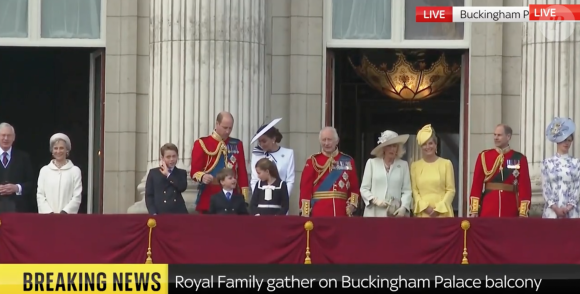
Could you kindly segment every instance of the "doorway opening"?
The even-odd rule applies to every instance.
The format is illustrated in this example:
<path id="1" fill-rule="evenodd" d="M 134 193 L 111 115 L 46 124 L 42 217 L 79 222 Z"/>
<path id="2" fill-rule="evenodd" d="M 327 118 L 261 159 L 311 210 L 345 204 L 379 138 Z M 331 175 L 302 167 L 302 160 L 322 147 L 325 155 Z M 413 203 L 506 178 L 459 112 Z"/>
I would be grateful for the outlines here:
<path id="1" fill-rule="evenodd" d="M 90 170 L 91 152 L 90 142 L 96 144 L 99 151 L 101 142 L 96 142 L 89 137 L 94 131 L 88 129 L 96 122 L 94 129 L 100 134 L 101 130 L 100 126 L 101 110 L 91 105 L 91 95 L 94 62 L 92 60 L 95 50 L 91 48 L 0 47 L 0 63 L 2 67 L 0 74 L 0 122 L 7 122 L 14 126 L 16 133 L 15 148 L 25 151 L 29 154 L 36 179 L 41 168 L 52 159 L 49 149 L 49 138 L 55 133 L 62 132 L 70 137 L 72 148 L 69 158 L 82 172 L 83 195 L 79 213 L 87 213 L 92 198 L 100 202 L 101 196 L 89 197 L 95 193 L 89 189 L 95 178 Z M 36 193 L 26 195 L 29 212 L 37 213 Z M 100 161 L 95 164 L 100 169 Z M 100 181 L 95 184 L 101 187 Z M 98 213 L 98 208 L 92 210 Z"/>
<path id="2" fill-rule="evenodd" d="M 377 140 L 383 130 L 391 130 L 400 134 L 410 134 L 409 139 L 406 144 L 407 151 L 403 159 L 411 163 L 421 158 L 421 150 L 416 141 L 416 134 L 425 124 L 431 124 L 438 138 L 438 155 L 452 161 L 454 168 L 456 185 L 456 196 L 453 203 L 456 217 L 462 209 L 462 196 L 460 189 L 464 188 L 463 177 L 460 173 L 464 163 L 464 136 L 465 132 L 462 107 L 464 88 L 462 84 L 462 62 L 465 57 L 466 50 L 406 50 L 384 49 L 333 49 L 330 55 L 333 68 L 327 71 L 327 76 L 332 76 L 332 83 L 327 85 L 327 92 L 331 92 L 332 102 L 326 111 L 331 113 L 331 123 L 337 130 L 340 137 L 340 150 L 355 158 L 356 166 L 360 179 L 366 162 L 371 157 L 370 152 L 377 144 Z M 438 94 L 428 98 L 416 100 L 406 99 L 410 93 L 390 93 L 396 81 L 388 80 L 396 75 L 383 73 L 393 71 L 402 56 L 416 70 L 425 69 L 424 74 L 441 59 L 444 55 L 444 61 L 455 73 Z M 417 79 L 417 75 L 407 71 L 408 75 L 398 75 L 398 78 Z M 400 69 L 396 71 L 401 73 L 405 70 Z"/>

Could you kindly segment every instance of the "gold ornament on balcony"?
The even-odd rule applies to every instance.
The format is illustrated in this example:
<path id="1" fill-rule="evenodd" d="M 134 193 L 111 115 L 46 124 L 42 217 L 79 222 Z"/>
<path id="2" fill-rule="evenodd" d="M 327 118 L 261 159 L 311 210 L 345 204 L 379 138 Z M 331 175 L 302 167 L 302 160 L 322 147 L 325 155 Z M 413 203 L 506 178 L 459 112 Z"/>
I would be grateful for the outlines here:
<path id="1" fill-rule="evenodd" d="M 398 58 L 389 71 L 386 62 L 377 67 L 364 55 L 359 66 L 355 66 L 350 58 L 349 60 L 357 74 L 370 86 L 390 98 L 407 102 L 416 102 L 435 97 L 451 86 L 460 79 L 460 66 L 456 64 L 449 66 L 446 61 L 444 54 L 427 69 L 425 61 L 418 61 L 416 68 L 412 63 L 408 62 L 403 54 L 398 54 Z"/>

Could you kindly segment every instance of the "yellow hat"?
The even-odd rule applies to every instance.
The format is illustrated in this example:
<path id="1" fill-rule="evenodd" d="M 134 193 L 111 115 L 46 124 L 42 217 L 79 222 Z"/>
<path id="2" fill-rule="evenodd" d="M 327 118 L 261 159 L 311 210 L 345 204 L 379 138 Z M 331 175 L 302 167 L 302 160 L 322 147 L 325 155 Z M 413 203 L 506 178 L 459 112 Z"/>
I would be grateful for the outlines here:
<path id="1" fill-rule="evenodd" d="M 426 125 L 418 132 L 416 138 L 418 143 L 420 147 L 421 146 L 424 144 L 434 136 L 434 131 L 430 124 L 429 124 L 427 125 Z"/>

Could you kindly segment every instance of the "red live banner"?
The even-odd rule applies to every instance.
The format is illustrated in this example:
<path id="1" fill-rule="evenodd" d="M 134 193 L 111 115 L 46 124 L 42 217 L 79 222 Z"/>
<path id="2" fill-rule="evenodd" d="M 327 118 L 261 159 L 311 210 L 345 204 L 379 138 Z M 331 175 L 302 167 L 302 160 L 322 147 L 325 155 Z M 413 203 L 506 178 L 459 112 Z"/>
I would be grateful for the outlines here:
<path id="1" fill-rule="evenodd" d="M 416 8 L 416 22 L 453 22 L 453 6 L 443 6 L 439 7 L 433 6 L 420 6 Z"/>
<path id="2" fill-rule="evenodd" d="M 529 12 L 530 10 L 529 19 L 531 21 L 571 21 L 580 20 L 580 5 L 551 5 L 529 5 Z"/>

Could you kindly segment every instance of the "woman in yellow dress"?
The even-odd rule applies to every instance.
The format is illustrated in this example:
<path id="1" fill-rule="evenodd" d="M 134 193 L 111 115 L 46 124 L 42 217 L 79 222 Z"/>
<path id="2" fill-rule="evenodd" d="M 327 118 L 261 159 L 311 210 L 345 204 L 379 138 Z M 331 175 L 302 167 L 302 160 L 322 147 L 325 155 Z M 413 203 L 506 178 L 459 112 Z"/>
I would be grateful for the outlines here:
<path id="1" fill-rule="evenodd" d="M 422 159 L 412 163 L 411 168 L 411 181 L 414 207 L 413 212 L 416 217 L 453 217 L 454 213 L 452 203 L 456 192 L 453 166 L 451 161 L 437 156 L 437 138 L 431 125 L 426 125 L 417 133 L 417 142 L 421 147 L 422 155 Z"/>

